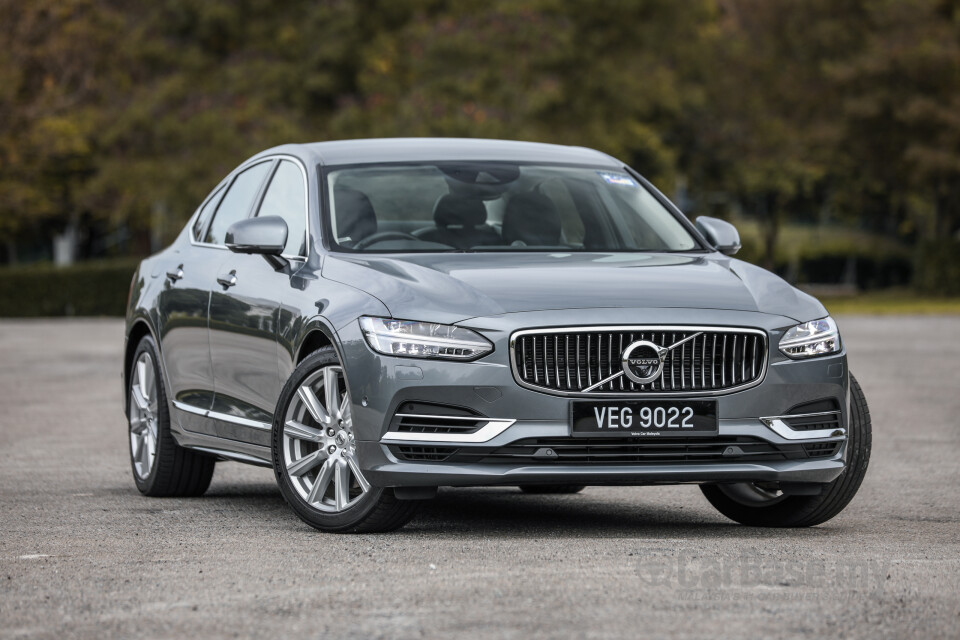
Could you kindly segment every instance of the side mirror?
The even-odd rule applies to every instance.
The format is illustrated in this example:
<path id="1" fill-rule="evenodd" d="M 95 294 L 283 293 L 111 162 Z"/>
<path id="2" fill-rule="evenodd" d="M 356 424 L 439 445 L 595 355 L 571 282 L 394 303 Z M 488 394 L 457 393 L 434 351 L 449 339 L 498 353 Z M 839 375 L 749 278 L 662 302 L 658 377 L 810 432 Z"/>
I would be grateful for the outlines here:
<path id="1" fill-rule="evenodd" d="M 241 220 L 231 225 L 227 230 L 225 236 L 225 244 L 232 252 L 248 254 L 259 254 L 267 256 L 280 256 L 285 248 L 288 232 L 287 226 L 284 220 L 278 216 L 264 216 Z"/>
<path id="2" fill-rule="evenodd" d="M 697 218 L 695 224 L 697 228 L 714 247 L 723 254 L 732 256 L 740 250 L 741 244 L 739 234 L 735 226 L 725 221 L 711 217 L 702 216 Z"/>

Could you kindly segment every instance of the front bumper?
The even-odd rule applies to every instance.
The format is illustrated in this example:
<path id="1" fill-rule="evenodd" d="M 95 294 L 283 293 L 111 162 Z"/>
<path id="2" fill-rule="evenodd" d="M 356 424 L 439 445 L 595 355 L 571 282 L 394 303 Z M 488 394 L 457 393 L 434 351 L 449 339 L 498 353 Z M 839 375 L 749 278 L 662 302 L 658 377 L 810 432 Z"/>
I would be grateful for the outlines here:
<path id="1" fill-rule="evenodd" d="M 495 351 L 481 360 L 469 363 L 388 357 L 369 350 L 356 323 L 345 325 L 339 334 L 353 406 L 354 425 L 365 474 L 377 486 L 462 486 L 560 483 L 628 485 L 642 484 L 771 481 L 826 483 L 843 473 L 848 409 L 848 375 L 845 352 L 825 357 L 796 361 L 785 358 L 775 347 L 783 331 L 797 323 L 792 319 L 751 312 L 664 309 L 644 310 L 603 310 L 603 324 L 692 324 L 759 328 L 767 332 L 771 347 L 766 374 L 759 386 L 711 397 L 717 401 L 720 440 L 745 439 L 788 449 L 809 443 L 833 442 L 838 445 L 828 458 L 751 461 L 744 459 L 658 462 L 612 463 L 520 460 L 510 463 L 483 461 L 414 461 L 397 456 L 398 433 L 390 430 L 399 407 L 408 401 L 458 407 L 489 418 L 490 425 L 481 437 L 451 442 L 444 434 L 403 434 L 402 444 L 422 447 L 455 446 L 461 458 L 472 451 L 487 452 L 523 441 L 571 438 L 570 404 L 574 399 L 523 388 L 515 382 L 509 360 L 509 336 L 515 330 L 532 327 L 597 325 L 597 309 L 511 314 L 459 323 L 482 333 L 495 344 Z M 807 433 L 783 431 L 783 423 L 769 418 L 785 415 L 792 407 L 824 399 L 834 399 L 840 408 L 840 429 Z"/>

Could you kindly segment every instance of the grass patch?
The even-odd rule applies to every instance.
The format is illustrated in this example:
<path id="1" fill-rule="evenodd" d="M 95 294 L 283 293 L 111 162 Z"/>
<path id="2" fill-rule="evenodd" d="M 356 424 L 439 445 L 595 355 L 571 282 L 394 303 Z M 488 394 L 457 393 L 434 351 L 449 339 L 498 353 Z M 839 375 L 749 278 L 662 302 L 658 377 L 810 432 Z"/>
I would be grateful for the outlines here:
<path id="1" fill-rule="evenodd" d="M 906 290 L 887 290 L 840 297 L 819 297 L 831 315 L 854 314 L 889 315 L 894 314 L 918 314 L 922 315 L 939 314 L 960 314 L 960 297 L 938 297 L 922 296 Z"/>

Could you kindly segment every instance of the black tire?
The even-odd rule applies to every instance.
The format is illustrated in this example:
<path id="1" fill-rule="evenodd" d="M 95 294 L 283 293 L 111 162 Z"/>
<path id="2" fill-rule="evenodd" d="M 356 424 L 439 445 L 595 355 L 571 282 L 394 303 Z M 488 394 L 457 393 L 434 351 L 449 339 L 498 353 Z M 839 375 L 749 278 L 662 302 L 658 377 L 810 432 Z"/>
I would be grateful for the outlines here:
<path id="1" fill-rule="evenodd" d="M 195 497 L 204 494 L 211 482 L 216 462 L 214 458 L 185 449 L 177 444 L 170 430 L 170 418 L 166 392 L 159 364 L 159 354 L 152 336 L 147 335 L 142 338 L 135 352 L 127 382 L 128 408 L 128 422 L 131 418 L 133 408 L 130 398 L 134 376 L 133 368 L 143 353 L 149 354 L 155 378 L 157 398 L 156 409 L 157 443 L 152 467 L 148 475 L 142 479 L 137 472 L 132 449 L 130 451 L 133 476 L 138 489 L 144 495 L 152 497 Z"/>
<path id="2" fill-rule="evenodd" d="M 701 490 L 709 502 L 725 516 L 744 525 L 766 527 L 805 527 L 817 525 L 829 520 L 842 511 L 857 493 L 868 467 L 872 442 L 872 434 L 870 412 L 862 390 L 855 378 L 850 375 L 851 405 L 850 428 L 848 437 L 846 467 L 843 473 L 823 490 L 820 495 L 812 496 L 793 495 L 782 497 L 775 503 L 768 506 L 748 506 L 734 499 L 724 492 L 722 485 L 701 485 Z"/>
<path id="3" fill-rule="evenodd" d="M 585 485 L 561 484 L 549 484 L 545 485 L 519 485 L 520 490 L 524 493 L 531 494 L 575 494 L 580 492 L 585 489 Z"/>
<path id="4" fill-rule="evenodd" d="M 421 502 L 416 500 L 400 500 L 396 498 L 393 489 L 373 486 L 353 505 L 338 513 L 325 512 L 311 506 L 295 489 L 285 467 L 283 451 L 283 427 L 289 406 L 301 385 L 319 369 L 331 365 L 341 365 L 333 347 L 325 347 L 306 357 L 296 369 L 282 390 L 274 420 L 272 438 L 272 456 L 275 475 L 282 494 L 295 513 L 306 523 L 319 530 L 331 533 L 375 533 L 392 531 L 403 527 L 414 515 Z"/>

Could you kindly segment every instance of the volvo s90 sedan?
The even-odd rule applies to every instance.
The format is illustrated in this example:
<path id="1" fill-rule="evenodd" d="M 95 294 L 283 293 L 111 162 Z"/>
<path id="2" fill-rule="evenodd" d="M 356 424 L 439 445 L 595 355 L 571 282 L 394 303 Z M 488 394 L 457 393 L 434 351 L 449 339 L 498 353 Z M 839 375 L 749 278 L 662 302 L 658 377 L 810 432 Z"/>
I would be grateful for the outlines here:
<path id="1" fill-rule="evenodd" d="M 123 373 L 133 476 L 139 491 L 150 496 L 198 496 L 208 488 L 216 461 L 231 460 L 272 467 L 283 495 L 300 519 L 319 529 L 338 533 L 397 529 L 441 486 L 508 485 L 532 493 L 575 493 L 590 485 L 696 484 L 719 511 L 743 525 L 809 527 L 834 517 L 853 498 L 867 469 L 871 440 L 870 418 L 862 392 L 850 372 L 838 327 L 820 303 L 763 269 L 732 258 L 741 245 L 735 228 L 720 220 L 701 216 L 694 225 L 649 182 L 613 157 L 585 148 L 493 140 L 387 139 L 287 145 L 263 152 L 244 162 L 212 189 L 171 247 L 143 261 L 133 279 L 128 305 Z"/>

